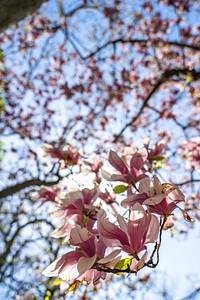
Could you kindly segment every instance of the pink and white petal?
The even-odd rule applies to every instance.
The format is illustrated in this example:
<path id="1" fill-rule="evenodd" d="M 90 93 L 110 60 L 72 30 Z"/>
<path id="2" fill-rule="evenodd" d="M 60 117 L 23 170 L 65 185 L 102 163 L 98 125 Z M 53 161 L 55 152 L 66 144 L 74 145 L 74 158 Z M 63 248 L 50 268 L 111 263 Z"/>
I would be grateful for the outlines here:
<path id="1" fill-rule="evenodd" d="M 110 181 L 117 181 L 128 182 L 123 178 L 126 176 L 119 174 L 115 174 L 111 175 Z"/>
<path id="2" fill-rule="evenodd" d="M 65 214 L 64 211 L 61 206 L 56 205 L 55 208 L 54 206 L 50 213 L 53 217 L 64 217 Z"/>
<path id="3" fill-rule="evenodd" d="M 70 235 L 70 241 L 72 245 L 76 245 L 80 243 L 82 243 L 86 241 L 90 238 L 90 232 L 85 228 L 83 228 L 79 225 L 77 225 L 73 228 L 72 229 Z"/>
<path id="4" fill-rule="evenodd" d="M 168 195 L 164 194 L 160 194 L 162 195 L 156 195 L 150 198 L 148 198 L 142 203 L 145 205 L 151 206 L 152 205 L 157 205 Z"/>
<path id="5" fill-rule="evenodd" d="M 103 178 L 108 181 L 112 180 L 111 179 L 111 174 L 102 169 L 101 168 L 101 173 Z"/>
<path id="6" fill-rule="evenodd" d="M 91 204 L 91 202 L 95 200 L 98 196 L 99 195 L 99 191 L 96 187 L 91 190 L 87 188 L 86 188 L 82 190 L 83 200 L 85 204 Z"/>
<path id="7" fill-rule="evenodd" d="M 130 167 L 132 172 L 133 170 L 133 174 L 136 174 L 138 171 L 139 170 L 143 167 L 144 163 L 143 157 L 137 152 L 133 155 L 133 156 L 130 162 Z"/>
<path id="8" fill-rule="evenodd" d="M 142 179 L 141 180 L 139 184 L 139 192 L 142 193 L 147 193 L 145 194 L 149 195 L 150 187 L 150 178 L 148 177 L 146 177 Z"/>
<path id="9" fill-rule="evenodd" d="M 149 229 L 148 229 L 145 243 L 152 243 L 156 241 L 158 237 L 160 225 L 158 219 L 155 215 L 151 215 L 151 220 L 149 225 Z"/>
<path id="10" fill-rule="evenodd" d="M 148 152 L 146 148 L 147 147 L 143 147 L 141 148 L 136 152 L 139 153 L 142 157 L 144 162 L 145 162 L 148 156 Z"/>
<path id="11" fill-rule="evenodd" d="M 97 226 L 100 236 L 105 244 L 109 247 L 120 246 L 121 246 L 128 243 L 128 239 L 125 233 L 119 228 L 114 224 L 106 220 L 99 219 L 97 223 Z"/>
<path id="12" fill-rule="evenodd" d="M 147 258 L 148 252 L 146 251 L 143 255 L 139 261 L 138 261 L 135 259 L 132 260 L 132 263 L 130 267 L 131 270 L 135 270 L 137 272 L 145 265 Z"/>
<path id="13" fill-rule="evenodd" d="M 121 229 L 127 234 L 127 223 L 124 218 L 120 215 L 117 215 L 117 217 L 118 223 Z"/>
<path id="14" fill-rule="evenodd" d="M 153 182 L 154 188 L 154 189 L 157 195 L 162 194 L 162 190 L 163 188 L 161 183 L 158 177 L 156 175 L 154 178 L 154 184 Z"/>
<path id="15" fill-rule="evenodd" d="M 72 251 L 68 253 L 63 255 L 59 258 L 50 264 L 42 273 L 44 276 L 51 277 L 56 276 L 58 275 L 60 270 L 65 263 L 67 260 L 68 262 L 69 257 L 72 256 L 73 258 L 74 251 Z"/>
<path id="16" fill-rule="evenodd" d="M 117 153 L 111 150 L 109 154 L 109 159 L 108 159 L 110 164 L 118 171 L 122 174 L 126 173 L 128 172 L 128 168 L 127 167 L 123 161 L 118 155 Z"/>
<path id="17" fill-rule="evenodd" d="M 73 224 L 66 224 L 54 230 L 51 234 L 52 237 L 56 238 L 65 237 L 67 236 L 69 239 L 70 233 L 71 231 L 74 226 Z"/>
<path id="18" fill-rule="evenodd" d="M 134 221 L 144 218 L 147 214 L 145 210 L 141 204 L 139 203 L 135 203 L 131 210 L 130 217 L 130 221 Z"/>
<path id="19" fill-rule="evenodd" d="M 186 196 L 185 195 L 180 189 L 176 187 L 173 191 L 169 192 L 168 197 L 171 199 L 169 200 L 176 201 L 184 201 L 186 200 Z"/>
<path id="20" fill-rule="evenodd" d="M 111 261 L 114 260 L 121 251 L 122 250 L 115 250 L 113 251 L 109 254 L 103 258 L 97 261 L 97 263 L 102 264 L 106 264 Z"/>
<path id="21" fill-rule="evenodd" d="M 126 208 L 128 207 L 132 207 L 135 203 L 139 202 L 141 204 L 148 198 L 150 197 L 145 193 L 141 193 L 139 194 L 135 194 L 128 197 L 121 202 L 121 206 Z"/>
<path id="22" fill-rule="evenodd" d="M 122 256 L 120 255 L 118 256 L 117 256 L 112 260 L 106 264 L 106 267 L 110 268 L 114 268 L 117 263 L 122 259 Z"/>
<path id="23" fill-rule="evenodd" d="M 62 266 L 59 270 L 59 277 L 63 280 L 71 280 L 75 279 L 80 275 L 78 271 L 77 266 L 79 259 L 84 255 L 79 251 L 73 251 L 66 254 L 68 255 L 67 258 L 66 258 L 64 263 Z"/>
<path id="24" fill-rule="evenodd" d="M 95 254 L 91 257 L 81 257 L 78 262 L 77 267 L 78 271 L 80 274 L 85 272 L 90 269 L 91 269 L 95 262 L 97 257 L 97 254 Z"/>

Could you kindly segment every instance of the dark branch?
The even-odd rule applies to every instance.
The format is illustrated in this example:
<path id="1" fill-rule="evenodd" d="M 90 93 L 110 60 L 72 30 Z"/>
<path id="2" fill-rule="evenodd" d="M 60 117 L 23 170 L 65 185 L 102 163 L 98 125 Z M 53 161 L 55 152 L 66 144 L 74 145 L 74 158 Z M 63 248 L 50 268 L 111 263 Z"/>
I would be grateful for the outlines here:
<path id="1" fill-rule="evenodd" d="M 172 41 L 162 41 L 164 40 L 156 41 L 152 41 L 148 39 L 133 39 L 117 38 L 119 39 L 112 40 L 105 43 L 94 51 L 85 56 L 81 55 L 80 55 L 82 59 L 87 59 L 93 56 L 102 50 L 111 45 L 114 45 L 119 43 L 126 44 L 141 44 L 145 45 L 148 44 L 158 48 L 166 45 L 175 46 L 182 49 L 185 48 L 187 48 L 196 51 L 200 51 L 200 46 L 195 45 L 191 44 L 185 44 L 180 42 Z"/>
<path id="2" fill-rule="evenodd" d="M 17 184 L 13 186 L 10 186 L 1 191 L 0 192 L 0 199 L 4 198 L 8 196 L 10 196 L 26 188 L 33 186 L 40 186 L 44 185 L 48 186 L 52 186 L 58 183 L 60 179 L 59 177 L 56 181 L 51 181 L 47 182 L 38 178 L 34 179 L 33 179 L 25 181 L 21 183 Z"/>
<path id="3" fill-rule="evenodd" d="M 0 32 L 5 30 L 8 28 L 13 24 L 14 24 L 23 19 L 28 15 L 31 14 L 37 10 L 43 2 L 45 2 L 48 0 L 33 0 L 29 1 L 25 0 L 0 0 Z"/>
<path id="4" fill-rule="evenodd" d="M 177 69 L 167 70 L 163 73 L 158 81 L 154 86 L 151 91 L 143 102 L 143 103 L 137 114 L 132 118 L 132 120 L 127 123 L 115 137 L 113 141 L 114 142 L 116 142 L 127 128 L 135 123 L 137 120 L 141 115 L 144 109 L 144 108 L 148 107 L 148 103 L 151 98 L 159 89 L 161 85 L 174 76 L 184 75 L 186 76 L 189 72 L 192 77 L 192 80 L 196 81 L 200 79 L 200 72 L 197 71 L 184 68 L 185 69 Z"/>

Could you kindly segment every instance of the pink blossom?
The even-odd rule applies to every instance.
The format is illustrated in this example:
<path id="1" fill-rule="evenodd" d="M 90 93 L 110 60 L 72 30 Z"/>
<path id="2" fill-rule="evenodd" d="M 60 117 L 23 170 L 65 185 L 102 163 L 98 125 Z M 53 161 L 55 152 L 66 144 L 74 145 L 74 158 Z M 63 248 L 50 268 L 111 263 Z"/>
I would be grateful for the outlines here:
<path id="1" fill-rule="evenodd" d="M 42 186 L 40 190 L 38 191 L 38 195 L 34 197 L 31 198 L 33 199 L 31 200 L 36 201 L 40 199 L 44 201 L 45 202 L 49 201 L 52 202 L 56 202 L 57 197 L 59 189 L 57 188 L 53 188 L 45 186 Z"/>
<path id="2" fill-rule="evenodd" d="M 148 159 L 151 160 L 159 156 L 163 153 L 163 150 L 166 145 L 167 141 L 165 140 L 161 140 L 151 148 L 150 149 L 149 143 L 150 145 L 150 141 L 149 138 L 145 139 L 144 144 L 144 145 L 148 152 Z"/>
<path id="3" fill-rule="evenodd" d="M 87 228 L 91 232 L 95 233 L 97 231 L 93 227 L 95 223 L 96 219 L 95 217 L 98 211 L 96 206 L 94 206 L 94 202 L 99 195 L 99 191 L 97 188 L 89 189 L 86 188 L 82 190 L 75 190 L 66 194 L 65 197 L 60 199 L 58 204 L 54 207 L 51 213 L 55 217 L 63 218 L 63 222 L 62 226 L 57 229 L 53 231 L 52 236 L 59 238 L 60 237 L 65 237 L 66 242 L 69 238 L 70 232 L 73 227 L 78 224 Z"/>
<path id="4" fill-rule="evenodd" d="M 155 242 L 157 238 L 159 230 L 159 223 L 157 218 L 148 211 L 145 211 L 143 207 L 137 202 L 132 208 L 129 220 L 125 219 L 119 214 L 117 218 L 119 225 L 119 227 L 109 221 L 106 217 L 106 213 L 102 210 L 99 214 L 98 221 L 97 225 L 100 236 L 104 242 L 108 247 L 120 247 L 124 251 L 132 255 L 146 249 L 146 244 L 148 243 Z"/>
<path id="5" fill-rule="evenodd" d="M 59 203 L 57 204 L 52 212 L 52 214 L 56 217 L 63 217 L 68 219 L 71 218 L 80 218 L 81 220 L 85 217 L 83 216 L 88 216 L 92 217 L 96 215 L 96 208 L 93 204 L 99 194 L 99 192 L 97 188 L 89 189 L 86 188 L 82 190 L 75 190 L 66 194 L 63 198 L 59 199 Z"/>
<path id="6" fill-rule="evenodd" d="M 178 150 L 182 157 L 186 159 L 186 165 L 188 169 L 196 168 L 194 169 L 199 170 L 200 170 L 200 137 L 197 137 L 192 139 L 188 142 L 184 142 L 182 146 L 180 146 Z"/>
<path id="7" fill-rule="evenodd" d="M 69 144 L 68 143 L 68 148 L 67 150 L 63 150 L 57 147 L 55 147 L 46 143 L 43 146 L 44 151 L 48 154 L 47 155 L 53 158 L 58 160 L 62 160 L 69 166 L 78 164 L 78 162 L 80 158 L 80 154 L 78 150 L 74 148 Z"/>
<path id="8" fill-rule="evenodd" d="M 117 153 L 113 151 L 110 151 L 108 160 L 111 165 L 118 171 L 118 174 L 114 174 L 112 175 L 107 172 L 103 170 L 102 169 L 102 174 L 105 179 L 109 181 L 121 181 L 130 184 L 138 182 L 140 180 L 146 176 L 142 170 L 143 167 L 148 155 L 147 151 L 144 147 L 139 150 L 128 148 L 127 147 L 127 152 L 124 157 L 119 157 Z"/>
<path id="9" fill-rule="evenodd" d="M 65 281 L 69 281 L 77 279 L 81 281 L 84 280 L 88 282 L 95 282 L 101 278 L 105 278 L 104 272 L 99 272 L 93 267 L 99 258 L 103 258 L 105 251 L 106 247 L 101 240 L 97 240 L 96 236 L 92 234 L 86 229 L 78 225 L 71 230 L 70 239 L 70 244 L 76 246 L 76 249 L 65 254 L 52 263 L 43 271 L 43 275 L 50 277 L 58 276 Z"/>
<path id="10" fill-rule="evenodd" d="M 139 194 L 135 194 L 130 196 L 121 202 L 122 207 L 131 207 L 137 202 L 144 204 L 148 206 L 150 211 L 157 214 L 162 215 L 169 215 L 176 208 L 178 203 L 185 200 L 185 195 L 181 192 L 179 188 L 171 184 L 161 184 L 161 182 L 156 175 L 152 185 L 149 176 L 141 180 L 139 186 Z"/>

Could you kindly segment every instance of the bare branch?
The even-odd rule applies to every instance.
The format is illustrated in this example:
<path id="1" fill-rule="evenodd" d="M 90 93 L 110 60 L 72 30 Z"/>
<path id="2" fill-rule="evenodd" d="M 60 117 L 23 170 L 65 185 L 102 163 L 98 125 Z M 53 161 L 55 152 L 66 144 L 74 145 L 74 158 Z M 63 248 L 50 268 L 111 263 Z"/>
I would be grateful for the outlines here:
<path id="1" fill-rule="evenodd" d="M 33 186 L 40 186 L 44 185 L 48 186 L 52 186 L 58 183 L 60 179 L 60 178 L 54 181 L 49 181 L 47 182 L 43 180 L 38 179 L 40 178 L 36 178 L 34 179 L 28 180 L 21 183 L 17 184 L 13 186 L 10 186 L 1 191 L 0 192 L 0 199 L 4 198 L 8 196 L 10 196 L 26 188 Z"/>
<path id="2" fill-rule="evenodd" d="M 127 128 L 135 123 L 137 120 L 141 115 L 145 107 L 146 108 L 148 105 L 148 103 L 151 98 L 158 90 L 163 83 L 167 82 L 171 77 L 176 76 L 183 75 L 187 75 L 189 72 L 191 75 L 193 80 L 195 81 L 200 79 L 200 72 L 197 71 L 184 68 L 185 69 L 176 69 L 168 70 L 163 73 L 158 81 L 154 86 L 151 91 L 143 102 L 143 103 L 137 114 L 132 118 L 132 120 L 127 123 L 115 137 L 113 141 L 114 142 L 116 142 Z"/>

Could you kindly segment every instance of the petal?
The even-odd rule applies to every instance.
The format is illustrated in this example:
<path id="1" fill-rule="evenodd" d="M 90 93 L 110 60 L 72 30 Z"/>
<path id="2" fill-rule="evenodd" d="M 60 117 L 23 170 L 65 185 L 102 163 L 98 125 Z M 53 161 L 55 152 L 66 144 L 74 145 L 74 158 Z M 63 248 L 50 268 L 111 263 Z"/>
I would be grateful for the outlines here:
<path id="1" fill-rule="evenodd" d="M 42 273 L 44 276 L 51 277 L 59 275 L 63 268 L 65 269 L 66 268 L 71 265 L 77 264 L 78 259 L 82 256 L 82 254 L 76 251 L 71 251 L 66 254 L 63 255 L 59 258 L 50 264 Z"/>
<path id="2" fill-rule="evenodd" d="M 91 190 L 87 188 L 86 188 L 82 190 L 83 200 L 85 204 L 91 204 L 91 202 L 95 200 L 97 197 L 99 193 L 99 190 L 96 188 L 94 188 Z"/>
<path id="3" fill-rule="evenodd" d="M 163 188 L 161 183 L 158 177 L 156 175 L 154 178 L 154 184 L 153 182 L 154 188 L 154 189 L 157 195 L 162 194 L 162 190 Z"/>
<path id="4" fill-rule="evenodd" d="M 112 180 L 111 179 L 111 174 L 102 169 L 101 168 L 101 173 L 103 178 L 108 181 Z"/>
<path id="5" fill-rule="evenodd" d="M 79 225 L 77 225 L 73 228 L 72 228 L 70 236 L 70 242 L 72 245 L 76 245 L 82 243 L 86 241 L 90 238 L 90 232 L 85 228 L 83 228 Z"/>
<path id="6" fill-rule="evenodd" d="M 162 200 L 168 195 L 164 194 L 160 194 L 162 195 L 156 195 L 150 198 L 148 198 L 142 203 L 145 205 L 150 205 L 148 206 L 154 205 L 158 205 L 161 201 L 162 203 Z"/>
<path id="7" fill-rule="evenodd" d="M 142 193 L 147 193 L 145 194 L 149 195 L 150 187 L 150 178 L 148 177 L 146 177 L 142 179 L 139 184 L 139 192 Z"/>
<path id="8" fill-rule="evenodd" d="M 121 202 L 121 206 L 126 208 L 128 207 L 132 207 L 135 203 L 139 202 L 141 205 L 149 196 L 145 193 L 141 193 L 139 194 L 135 194 L 128 197 Z"/>
<path id="9" fill-rule="evenodd" d="M 115 259 L 117 256 L 121 251 L 122 250 L 115 250 L 113 251 L 109 254 L 103 258 L 97 261 L 97 263 L 101 264 L 105 264 Z"/>
<path id="10" fill-rule="evenodd" d="M 152 243 L 156 241 L 158 237 L 160 225 L 157 217 L 153 215 L 151 215 L 151 219 L 149 227 L 146 238 L 146 243 Z"/>
<path id="11" fill-rule="evenodd" d="M 68 236 L 69 237 L 71 231 L 74 226 L 73 224 L 68 224 L 70 223 L 66 224 L 54 230 L 51 234 L 52 237 L 57 238 Z"/>
<path id="12" fill-rule="evenodd" d="M 123 231 L 127 233 L 127 223 L 124 218 L 120 215 L 117 215 L 117 219 L 120 227 Z"/>
<path id="13" fill-rule="evenodd" d="M 97 254 L 95 254 L 91 257 L 81 257 L 78 262 L 77 267 L 79 273 L 83 273 L 90 269 L 91 269 L 91 268 L 94 264 L 96 260 L 97 256 Z"/>
<path id="14" fill-rule="evenodd" d="M 128 168 L 127 167 L 123 161 L 118 155 L 117 153 L 111 150 L 109 154 L 109 159 L 108 159 L 110 164 L 118 171 L 122 174 L 124 174 L 128 172 Z"/>
<path id="15" fill-rule="evenodd" d="M 141 204 L 139 203 L 135 203 L 132 209 L 131 208 L 130 220 L 133 221 L 134 221 L 144 218 L 147 214 L 145 210 Z"/>
<path id="16" fill-rule="evenodd" d="M 130 162 L 130 167 L 132 171 L 132 169 L 135 170 L 133 169 L 139 170 L 143 167 L 144 163 L 143 157 L 139 154 L 141 153 L 136 152 L 133 156 Z"/>
<path id="17" fill-rule="evenodd" d="M 97 227 L 100 234 L 100 236 L 105 244 L 112 247 L 115 246 L 121 246 L 128 243 L 128 239 L 125 233 L 119 228 L 114 224 L 113 224 L 106 219 L 105 218 L 105 212 L 104 212 L 100 214 L 99 215 L 98 221 L 97 223 Z"/>
<path id="18" fill-rule="evenodd" d="M 180 189 L 176 187 L 173 191 L 169 192 L 168 197 L 171 199 L 169 200 L 176 201 L 185 201 L 186 199 L 185 195 L 184 194 Z"/>
<path id="19" fill-rule="evenodd" d="M 148 152 L 146 148 L 147 147 L 143 147 L 141 148 L 136 152 L 138 153 L 142 156 L 143 160 L 143 161 L 147 161 L 146 160 L 148 156 Z"/>

